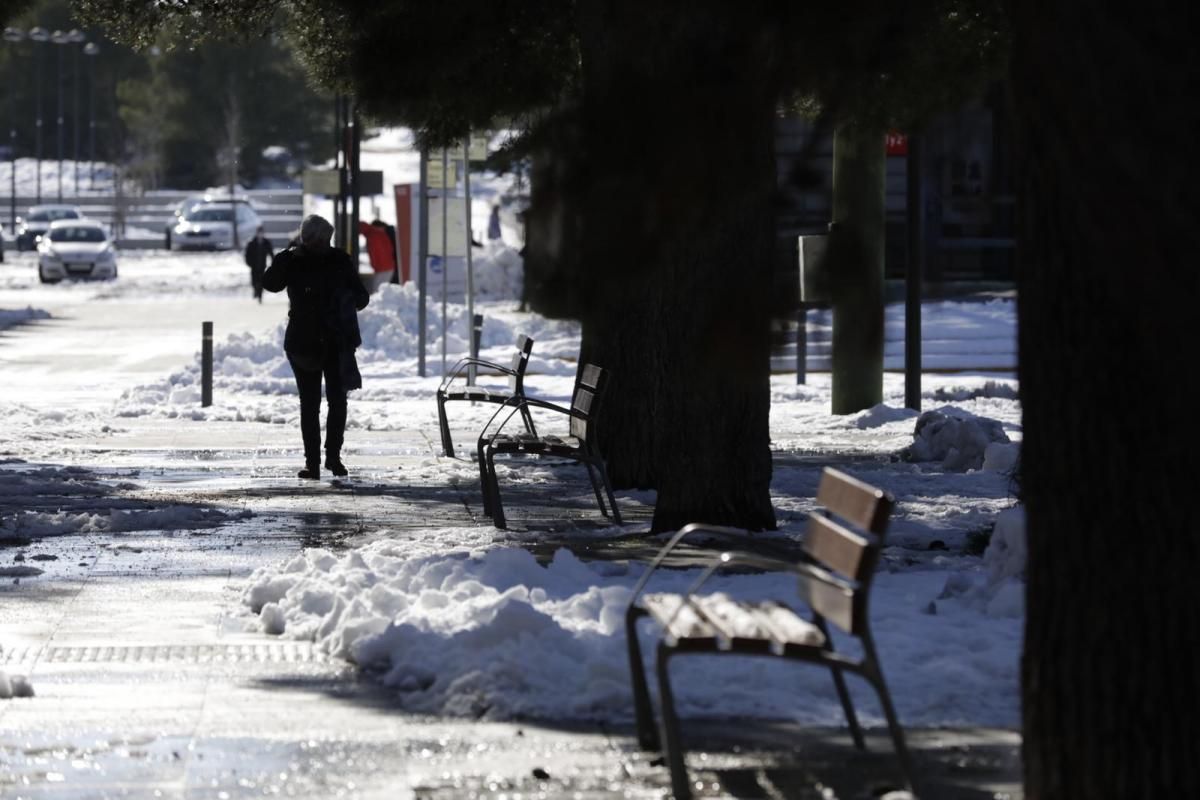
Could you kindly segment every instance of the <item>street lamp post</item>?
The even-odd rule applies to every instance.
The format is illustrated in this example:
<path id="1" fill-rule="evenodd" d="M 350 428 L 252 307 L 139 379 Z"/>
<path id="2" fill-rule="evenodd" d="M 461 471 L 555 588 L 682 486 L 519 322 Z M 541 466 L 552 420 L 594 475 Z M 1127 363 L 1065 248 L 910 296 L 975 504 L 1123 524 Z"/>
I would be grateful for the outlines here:
<path id="1" fill-rule="evenodd" d="M 35 203 L 41 205 L 41 172 L 43 119 L 42 114 L 41 82 L 42 74 L 42 48 L 35 46 L 35 87 L 36 109 L 35 134 L 36 185 Z M 44 43 L 49 39 L 50 35 L 46 30 L 40 27 L 35 27 L 29 31 L 28 38 L 36 43 Z"/>
<path id="2" fill-rule="evenodd" d="M 53 43 L 60 46 L 56 48 L 57 70 L 57 148 L 58 162 L 57 199 L 61 204 L 63 197 L 63 178 L 64 144 L 63 127 L 64 119 L 63 96 L 63 54 L 62 46 L 70 43 L 70 34 L 57 29 L 51 36 Z"/>
<path id="3" fill-rule="evenodd" d="M 16 171 L 17 167 L 16 158 L 16 135 L 14 97 L 11 83 L 8 91 L 10 128 L 9 133 L 10 157 L 10 230 L 15 232 L 16 224 Z M 25 32 L 17 28 L 5 27 L 3 36 L 5 41 L 16 44 L 25 38 Z"/>
<path id="4" fill-rule="evenodd" d="M 78 169 L 80 152 L 80 139 L 78 77 L 79 52 L 81 48 L 72 47 L 72 122 L 73 144 L 73 168 L 74 196 L 79 197 Z M 68 42 L 72 44 L 82 44 L 86 39 L 86 35 L 77 29 L 72 29 L 67 35 Z"/>
<path id="5" fill-rule="evenodd" d="M 94 109 L 95 93 L 94 89 L 95 79 L 94 65 L 88 68 L 89 100 L 89 117 L 88 126 L 89 140 L 88 144 L 89 150 L 89 190 L 94 190 L 95 146 L 95 118 Z M 100 48 L 93 42 L 89 42 L 84 46 L 83 51 L 86 56 L 93 57 L 99 54 Z"/>

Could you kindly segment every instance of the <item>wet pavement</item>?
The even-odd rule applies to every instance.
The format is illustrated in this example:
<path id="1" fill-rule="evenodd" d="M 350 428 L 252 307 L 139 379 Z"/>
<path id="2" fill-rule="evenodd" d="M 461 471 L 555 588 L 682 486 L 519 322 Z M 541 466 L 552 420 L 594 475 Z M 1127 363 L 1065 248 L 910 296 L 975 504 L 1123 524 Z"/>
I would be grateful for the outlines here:
<path id="1" fill-rule="evenodd" d="M 27 498 L 30 507 L 58 507 L 72 496 L 130 511 L 130 528 L 119 533 L 87 533 L 41 538 L 16 534 L 0 542 L 0 566 L 34 565 L 40 576 L 0 578 L 0 670 L 29 676 L 37 696 L 0 702 L 0 798 L 251 798 L 663 797 L 669 794 L 669 778 L 656 753 L 640 753 L 629 728 L 420 717 L 402 711 L 390 692 L 345 662 L 328 658 L 307 643 L 265 636 L 241 602 L 242 586 L 255 567 L 277 563 L 312 545 L 334 549 L 360 544 L 382 529 L 400 540 L 432 526 L 477 527 L 481 536 L 512 544 L 512 536 L 541 556 L 567 544 L 585 559 L 644 559 L 656 546 L 645 535 L 652 509 L 642 494 L 619 497 L 629 523 L 621 537 L 596 538 L 602 525 L 585 478 L 566 469 L 547 471 L 554 485 L 515 489 L 505 502 L 516 534 L 495 533 L 481 512 L 469 462 L 455 485 L 428 468 L 436 447 L 421 431 L 373 432 L 370 448 L 345 453 L 354 480 L 303 483 L 292 477 L 299 462 L 290 427 L 249 423 L 174 424 L 131 418 L 117 431 L 44 447 L 41 469 L 73 470 L 60 495 Z M 871 736 L 868 754 L 854 751 L 845 732 L 742 720 L 689 722 L 690 760 L 699 796 L 851 798 L 879 796 L 897 783 L 896 764 L 885 737 Z M 1018 797 L 1018 738 L 1008 730 L 910 730 L 924 798 Z M 138 527 L 136 513 L 161 506 L 219 510 L 224 523 L 167 531 Z M 817 470 L 821 464 L 798 461 L 780 468 Z M 12 513 L 23 498 L 3 497 L 0 506 Z M 18 458 L 0 468 L 34 468 Z"/>

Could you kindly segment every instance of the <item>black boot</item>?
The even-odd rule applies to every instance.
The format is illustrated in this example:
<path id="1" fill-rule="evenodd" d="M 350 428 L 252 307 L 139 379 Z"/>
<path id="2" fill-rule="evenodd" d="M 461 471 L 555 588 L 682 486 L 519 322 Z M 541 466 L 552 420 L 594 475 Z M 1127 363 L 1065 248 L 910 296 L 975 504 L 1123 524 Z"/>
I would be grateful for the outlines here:
<path id="1" fill-rule="evenodd" d="M 320 477 L 320 471 L 319 464 L 315 463 L 308 463 L 305 468 L 298 473 L 298 477 L 302 479 L 313 480 L 318 480 Z"/>
<path id="2" fill-rule="evenodd" d="M 348 475 L 348 471 L 341 461 L 339 455 L 327 454 L 325 461 L 325 467 L 336 477 L 344 477 Z"/>

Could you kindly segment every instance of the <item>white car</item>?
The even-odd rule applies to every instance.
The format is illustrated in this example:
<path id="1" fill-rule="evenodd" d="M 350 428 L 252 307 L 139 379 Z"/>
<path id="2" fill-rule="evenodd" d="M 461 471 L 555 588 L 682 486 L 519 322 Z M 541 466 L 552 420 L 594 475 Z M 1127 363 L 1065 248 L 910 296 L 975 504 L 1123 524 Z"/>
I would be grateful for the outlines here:
<path id="1" fill-rule="evenodd" d="M 45 234 L 40 237 L 38 244 L 38 273 L 41 283 L 56 283 L 66 278 L 88 278 L 113 279 L 117 277 L 117 267 L 114 247 L 103 225 L 96 221 L 84 219 L 65 219 L 52 222 Z"/>
<path id="2" fill-rule="evenodd" d="M 237 225 L 237 246 L 242 247 L 254 236 L 261 223 L 259 216 L 248 203 L 242 202 L 215 201 L 202 203 L 189 209 L 175 226 L 170 237 L 171 250 L 194 249 L 230 249 L 235 247 L 233 225 Z"/>

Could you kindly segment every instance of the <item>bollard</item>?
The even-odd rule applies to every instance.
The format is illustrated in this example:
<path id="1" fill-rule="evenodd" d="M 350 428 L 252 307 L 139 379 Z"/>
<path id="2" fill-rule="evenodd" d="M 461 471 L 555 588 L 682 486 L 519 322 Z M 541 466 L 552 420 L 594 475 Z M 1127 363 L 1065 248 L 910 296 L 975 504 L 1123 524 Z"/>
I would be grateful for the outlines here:
<path id="1" fill-rule="evenodd" d="M 202 325 L 201 380 L 202 384 L 201 391 L 201 403 L 202 407 L 212 406 L 213 353 L 213 322 L 205 321 Z"/>
<path id="2" fill-rule="evenodd" d="M 471 348 L 470 357 L 473 359 L 478 359 L 480 350 L 483 322 L 483 314 L 476 314 L 473 316 L 472 329 Z M 476 373 L 476 364 L 472 362 L 468 367 L 468 376 L 467 381 L 468 385 L 475 385 Z"/>
<path id="3" fill-rule="evenodd" d="M 807 306 L 801 302 L 797 315 L 796 362 L 796 381 L 797 385 L 806 383 L 807 339 Z"/>

